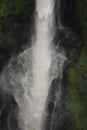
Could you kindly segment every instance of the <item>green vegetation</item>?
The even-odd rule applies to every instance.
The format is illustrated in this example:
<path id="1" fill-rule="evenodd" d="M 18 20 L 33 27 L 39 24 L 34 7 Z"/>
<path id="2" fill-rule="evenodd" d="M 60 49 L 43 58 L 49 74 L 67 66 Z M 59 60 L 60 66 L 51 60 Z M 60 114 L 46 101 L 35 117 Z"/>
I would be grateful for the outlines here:
<path id="1" fill-rule="evenodd" d="M 82 48 L 80 56 L 79 61 L 77 64 L 77 65 L 71 67 L 67 70 L 68 80 L 68 91 L 67 89 L 68 93 L 66 99 L 67 99 L 66 104 L 67 116 L 74 121 L 72 121 L 74 126 L 74 127 L 68 130 L 87 130 L 87 0 L 76 0 L 75 3 L 76 13 L 77 11 L 76 17 L 80 27 L 82 30 L 83 46 L 83 48 Z M 71 55 L 73 55 L 73 50 L 71 50 Z"/>
<path id="2" fill-rule="evenodd" d="M 87 104 L 86 105 L 87 101 L 87 74 L 84 70 L 80 68 L 81 69 L 79 69 L 72 68 L 68 70 L 68 82 L 69 80 L 68 84 L 69 88 L 68 86 L 68 92 L 66 105 L 67 115 L 68 116 L 73 119 L 74 123 L 74 130 L 86 130 L 87 128 Z"/>
<path id="3" fill-rule="evenodd" d="M 7 17 L 13 15 L 17 15 L 29 13 L 30 10 L 31 12 L 33 2 L 35 1 L 33 0 L 25 0 L 27 1 L 23 0 L 1 0 L 0 3 L 0 18 L 2 16 Z"/>

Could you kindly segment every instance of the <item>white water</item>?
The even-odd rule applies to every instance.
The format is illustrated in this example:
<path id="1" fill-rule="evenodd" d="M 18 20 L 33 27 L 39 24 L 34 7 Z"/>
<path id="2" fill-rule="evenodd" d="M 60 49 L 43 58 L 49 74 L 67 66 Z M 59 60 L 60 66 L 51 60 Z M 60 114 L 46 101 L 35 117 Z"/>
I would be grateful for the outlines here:
<path id="1" fill-rule="evenodd" d="M 14 63 L 14 59 L 10 62 L 8 66 L 4 71 L 1 76 L 1 83 L 2 81 L 4 85 L 8 81 L 9 81 L 9 85 L 5 89 L 3 86 L 3 90 L 9 93 L 13 94 L 15 99 L 18 104 L 19 108 L 19 115 L 18 119 L 19 123 L 19 127 L 23 130 L 42 130 L 44 120 L 47 115 L 46 110 L 46 105 L 49 88 L 53 79 L 60 75 L 62 75 L 62 70 L 64 62 L 66 58 L 62 55 L 58 53 L 54 47 L 52 42 L 54 37 L 54 30 L 53 32 L 54 20 L 53 10 L 54 8 L 54 0 L 37 0 L 36 3 L 36 10 L 35 21 L 36 33 L 36 37 L 32 44 L 32 48 L 27 49 L 17 57 L 16 61 Z M 61 91 L 60 87 L 58 92 L 57 99 L 59 100 L 61 92 Z M 5 78 L 7 73 L 8 73 L 7 78 Z"/>
<path id="2" fill-rule="evenodd" d="M 28 130 L 41 130 L 42 128 L 44 117 L 46 113 L 45 112 L 45 105 L 48 93 L 49 85 L 49 72 L 51 61 L 51 47 L 50 47 L 52 42 L 53 36 L 51 34 L 52 28 L 52 24 L 53 8 L 53 4 L 52 0 L 37 0 L 36 7 L 36 39 L 34 43 L 33 42 L 32 53 L 32 68 L 33 80 L 32 87 L 30 89 L 31 99 L 28 99 L 28 101 L 31 100 L 29 103 L 29 111 L 28 109 L 27 113 L 31 113 L 27 116 L 30 116 L 28 120 L 27 119 L 28 125 L 29 126 L 24 129 Z M 26 117 L 27 115 L 25 115 L 25 119 Z"/>

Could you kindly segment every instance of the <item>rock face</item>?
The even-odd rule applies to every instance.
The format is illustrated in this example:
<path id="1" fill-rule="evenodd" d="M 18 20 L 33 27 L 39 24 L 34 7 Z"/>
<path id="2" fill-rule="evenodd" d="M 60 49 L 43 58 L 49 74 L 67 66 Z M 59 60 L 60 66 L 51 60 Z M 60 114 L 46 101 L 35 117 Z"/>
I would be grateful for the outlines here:
<path id="1" fill-rule="evenodd" d="M 6 25 L 6 21 L 2 24 L 0 25 L 2 26 L 1 30 L 0 34 L 1 32 L 0 43 L 0 64 L 1 62 L 0 66 L 0 70 L 2 69 L 4 65 L 8 62 L 9 58 L 13 57 L 12 56 L 12 55 L 16 55 L 20 52 L 24 50 L 24 49 L 27 45 L 28 42 L 32 43 L 31 42 L 31 35 L 33 30 L 33 26 L 31 29 L 31 25 L 33 25 L 32 19 L 30 15 L 29 18 L 24 21 L 21 19 L 20 21 L 20 17 L 17 16 L 17 18 L 14 18 L 13 22 L 10 17 L 8 24 L 7 22 L 7 24 Z M 32 46 L 29 44 L 28 44 L 28 45 Z"/>
<path id="2" fill-rule="evenodd" d="M 63 48 L 66 53 L 67 57 L 68 57 L 68 61 L 66 63 L 64 70 L 64 76 L 65 76 L 62 81 L 62 86 L 63 96 L 61 101 L 61 105 L 56 107 L 55 116 L 55 122 L 54 129 L 52 130 L 61 130 L 70 129 L 74 128 L 72 118 L 70 119 L 67 118 L 65 112 L 66 114 L 65 108 L 66 104 L 65 106 L 66 99 L 67 89 L 66 87 L 65 89 L 68 76 L 66 79 L 66 75 L 70 65 L 73 66 L 73 64 L 76 65 L 77 61 L 78 61 L 80 52 L 81 52 L 82 42 L 79 34 L 81 34 L 81 30 L 80 29 L 78 25 L 77 27 L 77 22 L 75 14 L 76 13 L 74 7 L 74 3 L 73 1 L 65 0 L 58 1 L 56 0 L 55 13 L 55 21 L 56 35 L 54 39 L 55 45 L 58 46 L 58 45 L 62 48 Z M 56 80 L 57 83 L 58 81 L 58 79 L 54 79 Z M 53 106 L 52 104 L 51 108 Z M 59 7 L 60 5 L 60 9 Z"/>
<path id="3" fill-rule="evenodd" d="M 31 36 L 33 29 L 34 24 L 33 21 L 33 12 L 29 13 L 27 13 L 26 16 L 20 14 L 20 15 L 11 16 L 5 17 L 7 16 L 0 16 L 0 72 L 2 72 L 4 67 L 7 66 L 8 63 L 10 58 L 13 56 L 15 57 L 22 51 L 26 48 L 27 44 L 29 41 L 31 44 Z M 17 130 L 19 129 L 18 126 L 17 116 L 18 112 L 18 107 L 16 102 L 12 95 L 6 93 L 0 89 L 0 129 L 3 130 Z M 0 87 L 6 87 L 4 86 L 0 84 Z M 30 7 L 26 7 L 29 8 L 34 8 L 34 6 Z M 29 43 L 28 45 L 31 46 Z"/>
<path id="4" fill-rule="evenodd" d="M 17 125 L 17 105 L 14 99 L 11 95 L 8 95 L 4 93 L 1 91 L 0 94 L 0 129 L 3 130 L 17 130 L 18 126 Z"/>
<path id="5" fill-rule="evenodd" d="M 55 28 L 56 34 L 54 39 L 55 45 L 58 45 L 59 43 L 59 47 L 60 45 L 62 49 L 63 47 L 66 52 L 66 54 L 69 58 L 71 57 L 72 59 L 71 53 L 74 48 L 75 51 L 78 50 L 77 54 L 77 56 L 79 52 L 82 45 L 81 40 L 82 40 L 81 35 L 78 34 L 81 34 L 81 31 L 78 25 L 76 18 L 75 2 L 67 0 L 63 1 L 65 0 L 59 0 L 61 1 L 57 0 L 59 1 L 56 0 L 55 9 Z"/>
<path id="6" fill-rule="evenodd" d="M 73 59 L 71 55 L 72 49 L 74 48 L 76 51 L 79 47 L 80 49 L 81 44 L 79 36 L 77 33 L 79 29 L 77 26 L 77 23 L 75 20 L 75 11 L 72 5 L 72 9 L 70 6 L 72 2 L 72 0 L 71 1 L 67 0 L 60 0 L 62 1 L 56 0 L 55 7 L 55 21 L 56 35 L 54 39 L 56 46 L 60 41 L 60 46 L 62 49 L 63 47 L 66 52 L 67 56 L 71 59 Z M 0 65 L 0 70 L 2 69 L 4 65 L 8 62 L 9 58 L 16 53 L 16 55 L 21 51 L 27 46 L 26 43 L 29 42 L 28 40 L 30 40 L 30 43 L 31 43 L 31 39 L 28 37 L 31 37 L 32 31 L 31 24 L 33 20 L 34 19 L 28 19 L 24 21 L 18 20 L 21 18 L 15 18 L 16 20 L 10 24 L 9 22 L 5 29 L 3 24 L 3 35 L 2 33 L 3 37 L 2 41 L 0 38 L 0 53 L 1 57 L 3 54 L 3 58 L 0 57 L 1 64 Z M 2 92 L 2 93 L 0 96 L 1 100 L 0 101 L 1 106 L 0 109 L 0 126 L 1 130 L 18 130 L 16 115 L 17 117 L 17 107 L 18 107 L 16 103 L 11 95 L 7 95 Z M 65 89 L 65 80 L 63 77 L 62 86 L 63 96 L 61 102 L 62 102 L 60 106 L 56 107 L 55 111 L 57 116 L 55 118 L 55 126 L 54 130 L 65 130 L 65 127 L 67 130 L 69 123 L 68 125 L 66 120 L 65 122 L 65 100 L 65 94 L 66 90 Z M 48 109 L 49 113 L 52 112 L 54 105 L 51 101 L 48 105 Z M 54 90 L 58 82 L 58 78 L 53 81 L 53 88 Z M 49 119 L 47 121 L 49 124 L 49 126 L 47 123 L 47 130 L 49 130 L 50 123 L 50 116 Z M 59 26 L 60 22 L 61 22 L 63 26 Z M 56 93 L 51 90 L 52 94 L 54 93 Z M 60 8 L 57 7 L 60 5 Z M 73 58 L 75 56 L 74 54 Z M 74 24 L 75 22 L 76 24 Z M 34 26 L 34 23 L 33 24 Z M 60 114 L 61 113 L 63 114 Z"/>

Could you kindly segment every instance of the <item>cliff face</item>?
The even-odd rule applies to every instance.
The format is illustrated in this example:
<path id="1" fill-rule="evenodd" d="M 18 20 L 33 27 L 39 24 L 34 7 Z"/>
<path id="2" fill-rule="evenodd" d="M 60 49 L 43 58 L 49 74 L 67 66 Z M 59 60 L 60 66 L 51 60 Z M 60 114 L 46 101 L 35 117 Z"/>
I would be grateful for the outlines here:
<path id="1" fill-rule="evenodd" d="M 16 54 L 23 50 L 23 46 L 27 46 L 26 45 L 28 41 L 29 39 L 30 41 L 30 36 L 32 32 L 31 23 L 33 26 L 33 14 L 35 5 L 35 1 L 33 0 L 28 0 L 24 1 L 24 0 L 22 2 L 19 0 L 14 1 L 8 0 L 9 1 L 5 0 L 4 1 L 0 1 L 0 70 L 2 69 L 5 64 L 5 62 L 6 64 L 11 56 Z"/>
<path id="2" fill-rule="evenodd" d="M 65 0 L 67 1 L 61 0 L 62 2 L 60 10 L 61 10 L 61 15 L 62 23 L 66 28 L 67 33 L 69 34 L 67 39 L 66 35 L 65 30 L 62 30 L 59 34 L 62 40 L 61 46 L 65 48 L 69 61 L 68 66 L 65 72 L 65 75 L 67 75 L 67 84 L 66 103 L 65 102 L 66 110 L 66 118 L 65 116 L 66 124 L 66 130 L 86 130 L 87 128 L 87 103 L 87 73 L 87 1 L 85 0 Z M 10 0 L 6 0 L 2 1 L 2 0 L 0 2 L 0 70 L 2 70 L 3 66 L 8 62 L 10 57 L 18 53 L 23 50 L 23 46 L 26 46 L 26 44 L 31 36 L 32 33 L 31 24 L 29 24 L 33 22 L 32 16 L 33 18 L 33 13 L 35 4 L 35 0 L 13 0 L 15 1 Z M 9 101 L 6 101 L 7 105 L 5 107 L 0 108 L 1 109 L 3 108 L 3 112 L 9 105 Z M 65 124 L 62 129 L 65 130 Z M 0 99 L 2 100 L 6 100 L 5 96 L 4 99 Z M 57 8 L 56 10 L 56 16 L 57 14 Z M 13 100 L 13 98 L 11 102 L 15 102 Z"/>
<path id="3" fill-rule="evenodd" d="M 63 48 L 65 48 L 69 60 L 66 66 L 67 66 L 65 70 L 64 74 L 67 78 L 68 79 L 64 78 L 65 83 L 67 80 L 67 90 L 65 91 L 66 93 L 65 105 L 66 109 L 65 113 L 65 121 L 63 127 L 63 129 L 72 130 L 86 130 L 87 128 L 87 118 L 86 120 L 87 114 L 86 116 L 87 110 L 87 104 L 86 106 L 87 99 L 86 95 L 87 95 L 87 56 L 87 15 L 87 1 L 79 0 L 74 0 L 76 1 L 70 0 L 72 1 L 66 0 L 67 1 L 60 0 L 62 1 L 61 8 L 61 12 L 60 10 L 62 22 L 63 26 L 64 24 L 65 29 L 61 30 L 59 34 L 57 36 L 59 35 L 61 38 L 62 43 L 61 44 Z M 58 22 L 58 19 L 57 20 Z"/>
<path id="4" fill-rule="evenodd" d="M 2 0 L 0 2 L 0 73 L 4 67 L 5 66 L 6 66 L 9 60 L 12 56 L 15 56 L 22 51 L 25 47 L 27 43 L 30 39 L 32 31 L 31 26 L 32 20 L 33 22 L 32 16 L 33 18 L 33 12 L 35 4 L 36 3 L 32 0 L 21 0 L 6 0 L 2 1 Z M 17 112 L 17 108 L 18 108 L 17 104 L 12 96 L 13 95 L 9 95 L 4 92 L 0 90 L 0 129 L 3 130 L 8 130 L 10 129 L 14 130 L 18 130 L 18 125 L 17 116 L 18 118 Z M 0 83 L 0 87 L 4 87 L 1 85 Z"/>

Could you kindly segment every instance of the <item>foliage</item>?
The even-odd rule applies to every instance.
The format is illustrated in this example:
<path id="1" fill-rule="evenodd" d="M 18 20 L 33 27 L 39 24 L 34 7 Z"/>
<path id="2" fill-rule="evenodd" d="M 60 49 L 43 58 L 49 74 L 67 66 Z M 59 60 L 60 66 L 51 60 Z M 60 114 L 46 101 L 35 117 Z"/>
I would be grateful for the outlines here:
<path id="1" fill-rule="evenodd" d="M 86 105 L 87 101 L 87 79 L 86 81 L 87 76 L 83 79 L 82 75 L 78 74 L 80 73 L 75 70 L 76 69 L 71 68 L 70 70 L 69 68 L 68 75 L 68 79 L 69 77 L 68 82 L 69 80 L 68 87 L 68 92 L 66 105 L 67 115 L 68 116 L 74 120 L 74 130 L 86 130 L 87 128 L 87 111 L 86 107 L 87 109 L 87 103 Z"/>
<path id="2" fill-rule="evenodd" d="M 27 1 L 23 0 L 1 0 L 0 3 L 0 17 L 3 16 L 5 17 L 13 15 L 18 15 L 26 13 L 30 10 L 34 1 L 35 0 L 25 0 Z"/>
<path id="3" fill-rule="evenodd" d="M 77 14 L 76 13 L 76 18 L 80 27 L 82 30 L 82 35 L 84 44 L 82 49 L 81 52 L 78 64 L 77 65 L 72 67 L 67 70 L 68 80 L 68 88 L 67 92 L 68 91 L 66 103 L 66 108 L 67 116 L 69 116 L 74 122 L 74 127 L 73 129 L 76 130 L 87 130 L 87 0 L 75 0 L 75 6 Z M 74 50 L 71 50 L 71 55 L 73 51 Z M 72 129 L 68 129 L 71 130 L 72 130 Z"/>

